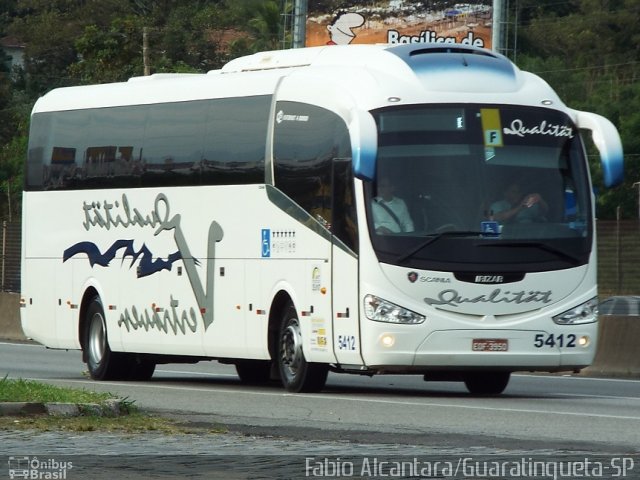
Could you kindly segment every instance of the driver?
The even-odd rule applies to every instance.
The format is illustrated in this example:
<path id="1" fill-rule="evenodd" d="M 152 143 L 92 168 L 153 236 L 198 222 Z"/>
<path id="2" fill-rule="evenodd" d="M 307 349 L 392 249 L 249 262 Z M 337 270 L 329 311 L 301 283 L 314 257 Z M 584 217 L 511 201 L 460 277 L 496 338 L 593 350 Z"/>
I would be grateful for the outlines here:
<path id="1" fill-rule="evenodd" d="M 414 232 L 414 225 L 405 202 L 400 198 L 395 196 L 395 186 L 388 177 L 381 177 L 378 183 L 378 196 L 375 197 L 372 206 L 372 211 L 375 230 L 379 234 Z"/>
<path id="2" fill-rule="evenodd" d="M 501 223 L 529 223 L 545 221 L 548 208 L 547 204 L 539 193 L 532 193 L 525 195 L 522 190 L 519 183 L 512 181 L 503 192 L 504 198 L 493 203 L 490 208 L 493 219 Z"/>

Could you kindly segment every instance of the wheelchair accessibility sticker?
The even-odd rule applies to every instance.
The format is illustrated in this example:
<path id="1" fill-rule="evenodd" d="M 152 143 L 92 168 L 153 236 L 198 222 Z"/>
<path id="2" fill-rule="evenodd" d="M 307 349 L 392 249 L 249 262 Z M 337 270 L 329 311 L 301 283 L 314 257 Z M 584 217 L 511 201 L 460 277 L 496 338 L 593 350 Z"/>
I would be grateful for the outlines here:
<path id="1" fill-rule="evenodd" d="M 266 258 L 271 256 L 271 234 L 270 229 L 261 229 L 262 239 L 261 247 L 262 251 L 262 258 Z"/>

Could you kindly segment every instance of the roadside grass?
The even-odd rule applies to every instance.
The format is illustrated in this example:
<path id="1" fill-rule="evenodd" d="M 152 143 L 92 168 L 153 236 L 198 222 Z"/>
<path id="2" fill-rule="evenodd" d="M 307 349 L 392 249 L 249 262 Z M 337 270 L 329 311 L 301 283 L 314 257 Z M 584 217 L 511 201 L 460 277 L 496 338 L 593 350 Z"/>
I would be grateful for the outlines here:
<path id="1" fill-rule="evenodd" d="M 112 394 L 94 392 L 83 389 L 78 389 L 64 388 L 35 381 L 20 379 L 10 379 L 5 376 L 0 382 L 0 402 L 40 402 L 47 403 L 51 402 L 68 403 L 87 403 L 104 404 L 106 401 L 114 398 Z"/>
<path id="2" fill-rule="evenodd" d="M 227 432 L 223 427 L 195 427 L 183 424 L 164 418 L 138 412 L 124 416 L 110 417 L 89 415 L 85 416 L 69 417 L 45 415 L 15 416 L 0 416 L 0 430 L 34 430 L 43 432 L 52 431 L 93 432 L 101 432 L 131 434 L 158 433 L 170 435 L 185 434 L 217 434 Z"/>
<path id="3" fill-rule="evenodd" d="M 206 426 L 193 426 L 160 416 L 141 411 L 131 399 L 120 399 L 109 393 L 101 393 L 88 390 L 55 386 L 41 382 L 21 379 L 10 379 L 6 376 L 0 380 L 0 402 L 68 403 L 81 405 L 90 404 L 104 406 L 111 402 L 117 401 L 119 413 L 98 415 L 91 409 L 84 409 L 85 413 L 75 416 L 40 414 L 18 415 L 0 415 L 0 430 L 28 429 L 43 431 L 67 431 L 86 432 L 95 431 L 129 433 L 138 433 L 153 432 L 169 434 L 208 433 L 223 433 L 227 430 L 221 426 L 210 425 Z"/>

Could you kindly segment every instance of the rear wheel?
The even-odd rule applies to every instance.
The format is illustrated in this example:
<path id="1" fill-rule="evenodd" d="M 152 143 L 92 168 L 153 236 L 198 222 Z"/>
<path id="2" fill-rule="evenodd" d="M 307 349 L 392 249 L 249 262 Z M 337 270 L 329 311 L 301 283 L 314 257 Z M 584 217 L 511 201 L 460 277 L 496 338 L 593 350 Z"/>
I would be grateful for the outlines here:
<path id="1" fill-rule="evenodd" d="M 494 371 L 492 372 L 479 372 L 466 374 L 464 378 L 464 382 L 469 392 L 475 395 L 497 395 L 502 393 L 507 386 L 510 379 L 511 372 L 506 372 Z"/>
<path id="2" fill-rule="evenodd" d="M 99 297 L 95 296 L 91 301 L 87 310 L 85 320 L 87 325 L 84 345 L 89 373 L 91 377 L 96 380 L 107 380 L 124 378 L 124 355 L 112 352 L 109 346 L 103 306 Z"/>
<path id="3" fill-rule="evenodd" d="M 324 387 L 328 373 L 328 365 L 306 362 L 302 348 L 303 340 L 299 320 L 295 309 L 290 302 L 284 310 L 279 333 L 278 350 L 278 363 L 281 380 L 286 390 L 293 392 L 318 392 Z"/>

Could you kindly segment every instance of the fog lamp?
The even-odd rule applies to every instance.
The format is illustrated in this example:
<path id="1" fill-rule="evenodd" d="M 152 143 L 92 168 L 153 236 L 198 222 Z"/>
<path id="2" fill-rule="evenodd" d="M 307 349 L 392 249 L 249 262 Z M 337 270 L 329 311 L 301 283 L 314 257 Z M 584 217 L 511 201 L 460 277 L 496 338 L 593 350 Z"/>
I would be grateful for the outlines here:
<path id="1" fill-rule="evenodd" d="M 390 334 L 384 334 L 380 337 L 380 341 L 382 345 L 383 346 L 389 348 L 393 346 L 395 343 L 395 339 L 394 335 Z"/>
<path id="2" fill-rule="evenodd" d="M 590 345 L 591 341 L 589 336 L 585 335 L 582 336 L 578 338 L 578 344 L 582 347 L 587 347 Z"/>

